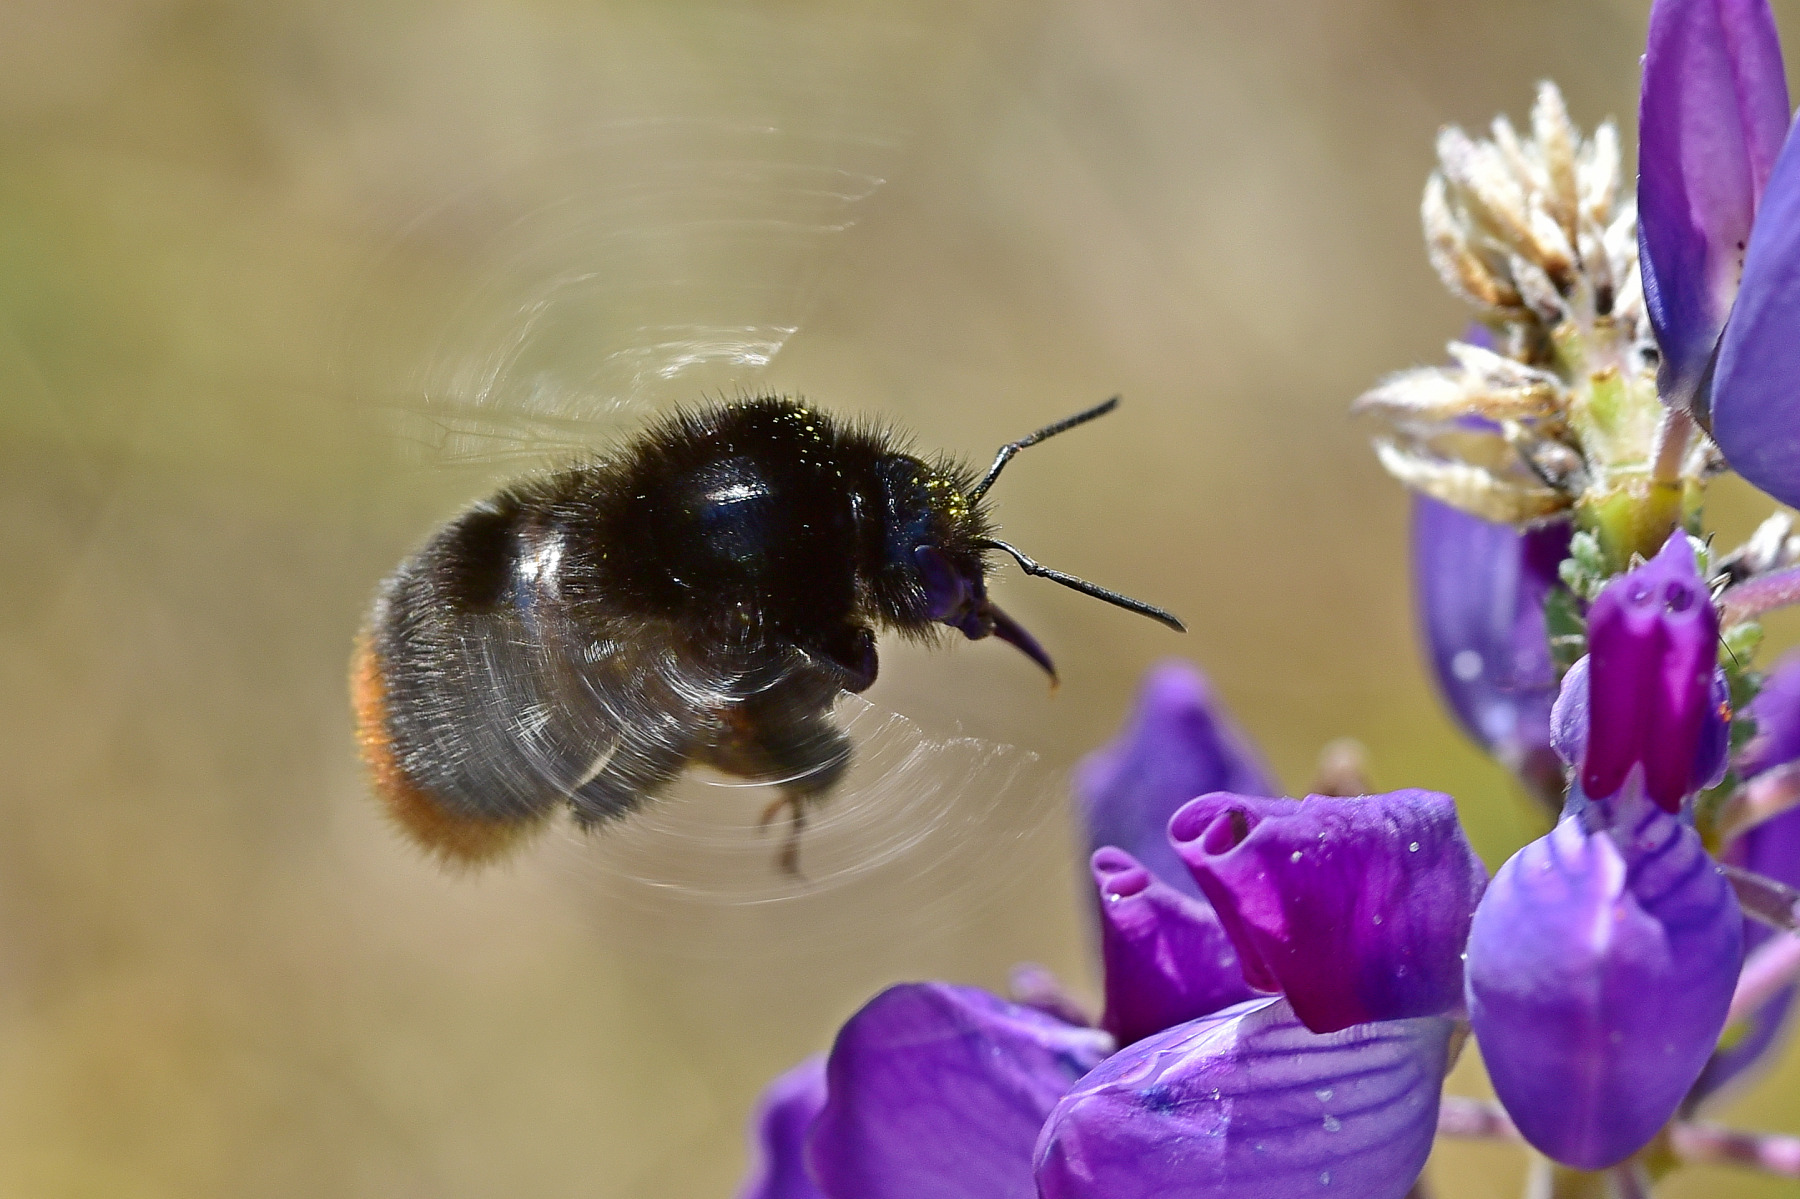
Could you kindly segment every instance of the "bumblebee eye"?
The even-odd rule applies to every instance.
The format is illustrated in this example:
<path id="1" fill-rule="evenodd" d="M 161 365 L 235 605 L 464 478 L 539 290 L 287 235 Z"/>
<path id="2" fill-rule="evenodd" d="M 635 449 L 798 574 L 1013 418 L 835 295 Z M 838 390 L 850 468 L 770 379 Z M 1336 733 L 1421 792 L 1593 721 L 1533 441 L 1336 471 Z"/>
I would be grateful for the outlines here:
<path id="1" fill-rule="evenodd" d="M 926 615 L 930 620 L 952 622 L 969 609 L 972 597 L 969 582 L 942 552 L 930 545 L 920 545 L 913 550 L 913 559 L 926 595 Z"/>

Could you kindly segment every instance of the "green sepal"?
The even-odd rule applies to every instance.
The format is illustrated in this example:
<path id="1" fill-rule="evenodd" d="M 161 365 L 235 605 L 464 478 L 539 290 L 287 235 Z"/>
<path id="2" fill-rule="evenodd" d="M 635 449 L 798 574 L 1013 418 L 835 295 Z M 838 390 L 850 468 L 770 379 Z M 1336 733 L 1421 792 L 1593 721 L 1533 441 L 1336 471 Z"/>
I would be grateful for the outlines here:
<path id="1" fill-rule="evenodd" d="M 1543 609 L 1552 662 L 1559 679 L 1578 660 L 1587 652 L 1586 625 L 1579 602 L 1570 590 L 1563 588 L 1552 588 L 1546 595 Z"/>

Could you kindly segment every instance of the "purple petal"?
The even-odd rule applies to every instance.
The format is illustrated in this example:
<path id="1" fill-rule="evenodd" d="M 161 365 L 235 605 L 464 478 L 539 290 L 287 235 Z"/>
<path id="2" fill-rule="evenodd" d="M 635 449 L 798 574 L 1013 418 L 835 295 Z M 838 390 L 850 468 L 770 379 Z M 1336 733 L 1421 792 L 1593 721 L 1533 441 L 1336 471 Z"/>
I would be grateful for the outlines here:
<path id="1" fill-rule="evenodd" d="M 1782 1041 L 1794 1007 L 1796 986 L 1783 989 L 1727 1032 L 1724 1043 L 1715 1051 L 1690 1094 L 1686 1106 L 1695 1107 L 1729 1085 L 1742 1080 L 1753 1067 L 1764 1064 L 1768 1051 Z M 1800 810 L 1785 813 L 1747 831 L 1730 848 L 1726 858 L 1736 865 L 1792 886 L 1800 886 Z M 1774 933 L 1760 921 L 1744 919 L 1745 951 L 1747 955 Z"/>
<path id="2" fill-rule="evenodd" d="M 1413 578 L 1421 632 L 1436 681 L 1452 711 L 1469 735 L 1514 770 L 1560 780 L 1560 772 L 1548 755 L 1550 713 L 1557 685 L 1543 613 L 1544 599 L 1557 582 L 1557 569 L 1568 551 L 1572 528 L 1565 523 L 1525 532 L 1474 517 L 1422 495 L 1414 495 Z"/>
<path id="3" fill-rule="evenodd" d="M 1741 290 L 1719 352 L 1713 389 L 1712 430 L 1731 467 L 1753 484 L 1789 506 L 1800 501 L 1800 394 L 1793 384 L 1800 372 L 1800 264 L 1800 138 L 1791 133 L 1773 172 L 1750 242 Z"/>
<path id="4" fill-rule="evenodd" d="M 1738 756 L 1737 767 L 1740 777 L 1749 778 L 1775 767 L 1800 759 L 1800 653 L 1790 653 L 1778 662 L 1765 678 L 1759 692 L 1747 707 L 1747 714 L 1755 721 L 1756 733 Z"/>
<path id="5" fill-rule="evenodd" d="M 1664 359 L 1663 394 L 1674 403 L 1688 404 L 1703 376 L 1745 270 L 1745 248 L 1791 116 L 1778 34 L 1767 0 L 1659 0 L 1652 6 L 1641 96 L 1638 206 L 1640 253 L 1647 307 Z"/>
<path id="6" fill-rule="evenodd" d="M 1326 1033 L 1369 1021 L 1459 1012 L 1463 989 L 1461 953 L 1487 877 L 1457 822 L 1454 802 L 1443 794 L 1411 790 L 1354 798 L 1261 799 L 1221 793 L 1202 797 L 1183 807 L 1171 823 L 1170 836 L 1236 945 L 1248 983 L 1261 990 L 1282 992 L 1310 1030 Z"/>
<path id="7" fill-rule="evenodd" d="M 1588 739 L 1590 696 L 1589 677 L 1590 657 L 1584 655 L 1573 664 L 1563 678 L 1557 699 L 1552 710 L 1552 746 L 1562 760 L 1573 767 L 1580 764 Z"/>
<path id="8" fill-rule="evenodd" d="M 1101 1031 L 1070 1025 L 1034 1009 L 1009 1003 L 977 989 L 932 982 L 896 986 L 871 999 L 839 1032 L 827 1065 L 828 1099 L 814 1126 L 808 1152 L 809 1169 L 828 1199 L 1035 1199 L 1031 1170 L 1032 1150 L 1041 1125 L 1058 1099 L 1112 1049 L 1112 1039 Z"/>
<path id="9" fill-rule="evenodd" d="M 1610 582 L 1592 604 L 1589 615 L 1589 726 L 1581 773 L 1582 790 L 1591 797 L 1617 794 L 1633 766 L 1643 765 L 1645 791 L 1667 811 L 1676 811 L 1685 797 L 1707 785 L 1722 765 L 1725 737 L 1717 690 L 1716 646 L 1719 622 L 1686 536 L 1677 529 L 1654 559 Z"/>
<path id="10" fill-rule="evenodd" d="M 758 1167 L 739 1193 L 739 1199 L 825 1199 L 806 1171 L 804 1160 L 805 1143 L 814 1121 L 826 1102 L 826 1079 L 825 1056 L 819 1055 L 807 1059 L 772 1081 L 762 1094 L 752 1126 L 752 1155 Z"/>
<path id="11" fill-rule="evenodd" d="M 1502 867 L 1476 915 L 1468 947 L 1470 1020 L 1496 1092 L 1524 1137 L 1542 1152 L 1567 1165 L 1593 1170 L 1616 1164 L 1647 1144 L 1675 1112 L 1705 1064 L 1724 1023 L 1742 957 L 1742 914 L 1728 885 L 1691 828 L 1640 798 L 1618 808 L 1630 818 L 1615 830 L 1585 831 L 1593 810 L 1568 814 L 1551 833 L 1525 847 Z"/>
<path id="12" fill-rule="evenodd" d="M 1756 735 L 1741 753 L 1737 765 L 1740 775 L 1747 778 L 1800 758 L 1800 654 L 1790 654 L 1775 665 L 1747 710 L 1756 722 Z M 1785 988 L 1727 1033 L 1724 1044 L 1715 1052 L 1689 1096 L 1688 1107 L 1696 1107 L 1726 1087 L 1743 1080 L 1753 1067 L 1764 1063 L 1770 1049 L 1780 1043 L 1794 1007 L 1796 987 Z M 1730 863 L 1788 885 L 1800 887 L 1800 809 L 1782 814 L 1746 831 L 1728 849 L 1725 856 Z M 1765 924 L 1746 918 L 1744 927 L 1746 955 L 1773 934 Z"/>
<path id="13" fill-rule="evenodd" d="M 1038 1182 L 1043 1199 L 1284 1199 L 1311 1194 L 1399 1199 L 1417 1179 L 1431 1149 L 1453 1022 L 1445 1017 L 1390 1021 L 1319 1036 L 1301 1025 L 1286 1002 L 1269 997 L 1173 1028 L 1123 1050 L 1079 1082 L 1053 1110 L 1037 1146 Z"/>
<path id="14" fill-rule="evenodd" d="M 1088 835 L 1089 854 L 1109 845 L 1124 849 L 1164 882 L 1195 897 L 1200 893 L 1167 841 L 1168 821 L 1183 803 L 1213 790 L 1264 793 L 1278 789 L 1264 763 L 1217 701 L 1204 677 L 1190 664 L 1170 660 L 1149 671 L 1140 689 L 1136 706 L 1124 729 L 1111 743 L 1083 759 L 1074 772 L 1074 788 Z"/>
<path id="15" fill-rule="evenodd" d="M 1210 905 L 1156 878 L 1125 851 L 1108 846 L 1093 854 L 1091 868 L 1099 898 L 1106 1000 L 1102 1027 L 1122 1045 L 1253 997 L 1256 992 L 1245 982 L 1236 952 Z"/>

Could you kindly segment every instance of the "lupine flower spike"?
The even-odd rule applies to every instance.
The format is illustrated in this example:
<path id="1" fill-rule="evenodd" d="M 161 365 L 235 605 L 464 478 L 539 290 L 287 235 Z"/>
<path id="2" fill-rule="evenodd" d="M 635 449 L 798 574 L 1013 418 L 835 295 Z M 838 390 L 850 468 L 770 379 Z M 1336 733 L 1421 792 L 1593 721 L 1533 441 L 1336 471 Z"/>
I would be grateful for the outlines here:
<path id="1" fill-rule="evenodd" d="M 1172 663 L 1151 674 L 1125 731 L 1075 772 L 1104 1009 L 1096 1022 L 1039 969 L 1020 972 L 1013 1000 L 941 981 L 886 989 L 845 1022 L 828 1053 L 775 1080 L 754 1125 L 759 1164 L 742 1199 L 1276 1199 L 1313 1194 L 1399 1199 L 1415 1191 L 1436 1135 L 1523 1139 L 1544 1155 L 1533 1196 L 1642 1195 L 1684 1162 L 1721 1162 L 1800 1179 L 1800 1137 L 1726 1130 L 1697 1122 L 1709 1103 L 1779 1046 L 1800 968 L 1800 656 L 1758 673 L 1759 616 L 1800 602 L 1800 538 L 1780 513 L 1724 554 L 1703 536 L 1705 484 L 1727 468 L 1786 503 L 1800 501 L 1800 172 L 1776 30 L 1766 0 L 1655 0 L 1644 68 L 1636 197 L 1613 125 L 1582 135 L 1553 84 L 1540 86 L 1527 132 L 1500 118 L 1482 140 L 1446 128 L 1421 207 L 1429 262 L 1478 323 L 1440 365 L 1391 375 L 1359 400 L 1385 467 L 1416 491 L 1414 577 L 1425 656 L 1455 720 L 1520 779 L 1553 829 L 1512 854 L 1489 885 L 1448 796 L 1422 791 L 1288 799 L 1193 670 Z M 1500 1103 L 1441 1097 L 1444 1076 L 1471 1031 Z"/>

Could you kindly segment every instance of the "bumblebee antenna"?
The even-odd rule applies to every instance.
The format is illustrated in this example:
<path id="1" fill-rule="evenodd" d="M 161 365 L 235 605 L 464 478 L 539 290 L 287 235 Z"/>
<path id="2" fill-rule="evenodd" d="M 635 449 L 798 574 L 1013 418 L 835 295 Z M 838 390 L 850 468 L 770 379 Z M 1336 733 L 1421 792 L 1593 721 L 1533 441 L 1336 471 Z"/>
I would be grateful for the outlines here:
<path id="1" fill-rule="evenodd" d="M 970 500 L 977 500 L 991 487 L 1009 461 L 1020 451 L 1110 412 L 1120 403 L 1120 396 L 1114 396 L 1101 404 L 1040 429 L 1024 438 L 1001 446 L 987 472 L 969 493 Z"/>
<path id="2" fill-rule="evenodd" d="M 1185 626 L 1177 617 L 1165 610 L 1091 583 L 1070 574 L 1042 566 L 1010 544 L 992 539 L 982 539 L 975 542 L 976 547 L 1001 551 L 1014 559 L 1023 571 L 1029 575 L 1045 578 L 1118 607 L 1149 617 L 1178 632 L 1186 632 Z M 1063 422 L 1064 428 L 1107 410 L 1115 400 L 1093 411 Z M 1062 431 L 1053 425 L 1052 431 Z"/>

